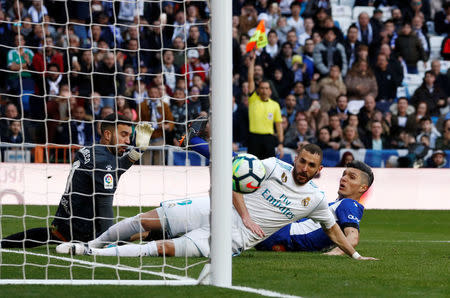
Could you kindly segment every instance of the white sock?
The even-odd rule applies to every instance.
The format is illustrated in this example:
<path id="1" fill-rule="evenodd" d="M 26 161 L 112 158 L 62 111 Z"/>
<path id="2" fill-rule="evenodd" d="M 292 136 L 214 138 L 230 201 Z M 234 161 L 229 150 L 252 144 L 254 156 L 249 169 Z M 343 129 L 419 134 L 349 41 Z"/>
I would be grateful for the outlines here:
<path id="1" fill-rule="evenodd" d="M 156 241 L 151 242 L 146 244 L 132 244 L 120 246 L 106 248 L 102 249 L 94 248 L 91 249 L 91 255 L 110 256 L 134 257 L 147 256 L 158 256 Z"/>
<path id="2" fill-rule="evenodd" d="M 137 215 L 123 220 L 110 227 L 110 228 L 94 240 L 88 242 L 89 247 L 94 248 L 101 248 L 110 243 L 122 240 L 128 240 L 133 234 L 140 233 L 145 231 L 141 224 L 140 218 L 140 214 Z"/>

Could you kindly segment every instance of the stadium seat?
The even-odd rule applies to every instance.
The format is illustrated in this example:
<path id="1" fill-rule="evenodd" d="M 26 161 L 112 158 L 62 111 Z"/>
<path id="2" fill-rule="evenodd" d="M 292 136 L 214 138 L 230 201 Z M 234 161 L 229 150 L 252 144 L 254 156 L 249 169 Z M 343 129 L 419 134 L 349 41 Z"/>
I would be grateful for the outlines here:
<path id="1" fill-rule="evenodd" d="M 450 61 L 440 60 L 441 66 L 441 73 L 442 73 L 446 74 L 447 72 L 450 68 Z"/>
<path id="2" fill-rule="evenodd" d="M 352 22 L 351 18 L 347 17 L 337 17 L 333 19 L 338 22 L 341 30 L 344 34 L 345 36 L 347 33 L 347 31 L 350 26 L 351 26 Z"/>
<path id="3" fill-rule="evenodd" d="M 430 69 L 431 67 L 431 61 L 427 61 L 426 63 L 426 67 L 425 68 L 425 63 L 422 61 L 418 61 L 417 64 L 418 72 L 423 75 L 425 72 L 426 71 Z"/>
<path id="4" fill-rule="evenodd" d="M 339 5 L 351 7 L 355 6 L 354 5 L 355 0 L 339 0 Z"/>
<path id="5" fill-rule="evenodd" d="M 348 6 L 338 5 L 332 7 L 332 15 L 333 19 L 337 17 L 343 18 L 346 17 L 350 19 L 352 15 L 352 12 L 350 7 Z"/>
<path id="6" fill-rule="evenodd" d="M 383 22 L 391 18 L 391 10 L 392 8 L 388 6 L 389 7 L 384 7 L 385 6 L 377 8 L 380 9 L 383 13 L 382 20 Z"/>
<path id="7" fill-rule="evenodd" d="M 423 80 L 423 76 L 422 76 L 419 74 L 408 74 L 405 76 L 405 80 L 407 85 L 409 95 L 412 96 L 417 88 L 422 84 Z"/>
<path id="8" fill-rule="evenodd" d="M 431 47 L 430 55 L 430 59 L 439 59 L 440 57 L 440 53 L 441 45 L 443 41 L 444 37 L 442 36 L 431 36 L 430 39 L 430 49 Z"/>
<path id="9" fill-rule="evenodd" d="M 375 9 L 374 7 L 370 6 L 355 6 L 353 9 L 353 21 L 356 22 L 360 13 L 364 12 L 368 13 L 369 17 L 371 17 L 373 16 L 373 12 Z"/>

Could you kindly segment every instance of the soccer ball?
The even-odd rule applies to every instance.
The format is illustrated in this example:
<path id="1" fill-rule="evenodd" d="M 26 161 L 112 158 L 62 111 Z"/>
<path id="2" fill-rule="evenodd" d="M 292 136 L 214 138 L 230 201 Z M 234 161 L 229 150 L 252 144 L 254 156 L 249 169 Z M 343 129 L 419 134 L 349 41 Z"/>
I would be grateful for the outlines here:
<path id="1" fill-rule="evenodd" d="M 266 171 L 264 166 L 260 160 L 256 156 L 249 154 L 239 154 L 233 158 L 233 191 L 244 193 L 252 193 L 258 189 L 265 176 Z"/>

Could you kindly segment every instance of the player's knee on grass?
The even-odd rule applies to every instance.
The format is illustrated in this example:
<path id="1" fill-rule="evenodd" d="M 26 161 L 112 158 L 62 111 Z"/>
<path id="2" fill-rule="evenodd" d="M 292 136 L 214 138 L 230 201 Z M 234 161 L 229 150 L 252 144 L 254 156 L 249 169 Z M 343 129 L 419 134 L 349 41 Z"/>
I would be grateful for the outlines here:
<path id="1" fill-rule="evenodd" d="M 202 254 L 192 240 L 186 237 L 183 236 L 178 238 L 172 239 L 172 240 L 174 247 L 174 255 L 178 257 L 200 257 L 203 255 Z"/>
<path id="2" fill-rule="evenodd" d="M 141 224 L 145 231 L 158 230 L 162 230 L 162 226 L 159 214 L 157 210 L 162 208 L 158 208 L 141 214 L 140 215 Z"/>

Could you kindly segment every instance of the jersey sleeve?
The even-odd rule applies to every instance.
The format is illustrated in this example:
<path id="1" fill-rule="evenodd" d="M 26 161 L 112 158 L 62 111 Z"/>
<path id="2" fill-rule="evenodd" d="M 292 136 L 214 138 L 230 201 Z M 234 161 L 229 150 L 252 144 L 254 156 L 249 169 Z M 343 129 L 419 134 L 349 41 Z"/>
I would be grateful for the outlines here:
<path id="1" fill-rule="evenodd" d="M 269 158 L 261 160 L 265 168 L 266 173 L 265 178 L 266 179 L 268 179 L 271 175 L 275 169 L 277 165 L 277 161 L 275 157 L 270 157 L 272 158 Z"/>
<path id="2" fill-rule="evenodd" d="M 341 228 L 349 227 L 353 227 L 359 230 L 359 224 L 363 214 L 362 208 L 353 200 L 349 199 L 344 199 L 341 204 L 337 207 L 335 211 L 337 219 Z"/>
<path id="3" fill-rule="evenodd" d="M 308 217 L 309 218 L 321 224 L 321 226 L 327 229 L 331 228 L 336 222 L 334 217 L 331 211 L 328 206 L 324 192 L 320 191 L 319 190 L 317 196 L 319 196 L 320 202 L 316 207 L 310 214 Z"/>
<path id="4" fill-rule="evenodd" d="M 275 107 L 276 106 L 274 113 L 274 122 L 277 123 L 282 122 L 281 110 L 279 105 L 276 101 L 275 103 Z"/>

